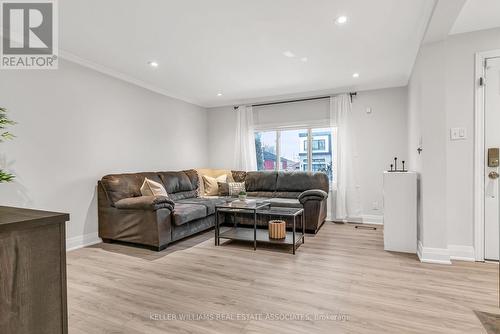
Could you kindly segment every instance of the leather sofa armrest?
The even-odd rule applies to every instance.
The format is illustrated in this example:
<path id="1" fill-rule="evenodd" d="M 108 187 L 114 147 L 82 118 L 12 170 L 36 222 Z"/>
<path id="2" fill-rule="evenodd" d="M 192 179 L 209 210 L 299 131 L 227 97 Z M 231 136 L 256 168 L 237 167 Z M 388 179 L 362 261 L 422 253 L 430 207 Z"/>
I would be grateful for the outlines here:
<path id="1" fill-rule="evenodd" d="M 176 204 L 172 200 L 167 197 L 163 196 L 141 196 L 139 197 L 134 197 L 122 199 L 115 203 L 115 207 L 118 209 L 124 209 L 133 210 L 131 209 L 140 210 L 146 210 L 155 211 L 163 208 L 167 208 L 172 212 Z"/>
<path id="2" fill-rule="evenodd" d="M 312 200 L 316 200 L 321 201 L 327 198 L 328 194 L 324 191 L 319 189 L 310 189 L 312 190 L 307 190 L 301 193 L 298 198 L 300 203 L 303 204 L 307 201 Z"/>

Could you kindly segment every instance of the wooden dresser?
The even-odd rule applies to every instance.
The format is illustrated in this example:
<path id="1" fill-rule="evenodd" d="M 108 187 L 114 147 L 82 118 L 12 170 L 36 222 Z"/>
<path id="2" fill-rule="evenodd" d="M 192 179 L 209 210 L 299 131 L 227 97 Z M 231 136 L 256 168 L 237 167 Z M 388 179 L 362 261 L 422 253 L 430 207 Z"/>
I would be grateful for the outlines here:
<path id="1" fill-rule="evenodd" d="M 0 333 L 11 334 L 55 334 L 68 332 L 67 319 L 65 226 L 69 218 L 69 214 L 42 211 L 0 206 Z"/>

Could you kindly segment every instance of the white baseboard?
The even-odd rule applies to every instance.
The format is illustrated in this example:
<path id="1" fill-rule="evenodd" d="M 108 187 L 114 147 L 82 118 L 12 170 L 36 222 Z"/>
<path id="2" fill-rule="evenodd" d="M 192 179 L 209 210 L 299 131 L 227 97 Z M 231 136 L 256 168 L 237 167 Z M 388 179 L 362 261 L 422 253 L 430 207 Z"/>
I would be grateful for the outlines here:
<path id="1" fill-rule="evenodd" d="M 91 233 L 79 236 L 68 238 L 66 240 L 66 250 L 69 251 L 75 250 L 83 247 L 93 245 L 102 242 L 100 238 L 98 236 L 98 232 L 93 232 L 95 233 Z"/>
<path id="2" fill-rule="evenodd" d="M 442 264 L 451 264 L 450 257 L 450 253 L 448 249 L 440 248 L 423 247 L 422 243 L 419 239 L 418 243 L 417 254 L 421 262 L 427 263 Z"/>
<path id="3" fill-rule="evenodd" d="M 449 251 L 450 257 L 452 260 L 469 261 L 474 262 L 475 260 L 475 256 L 474 247 L 470 246 L 454 245 L 448 245 L 448 249 Z"/>
<path id="4" fill-rule="evenodd" d="M 362 220 L 362 223 L 367 224 L 383 225 L 383 215 L 363 215 L 361 216 Z"/>

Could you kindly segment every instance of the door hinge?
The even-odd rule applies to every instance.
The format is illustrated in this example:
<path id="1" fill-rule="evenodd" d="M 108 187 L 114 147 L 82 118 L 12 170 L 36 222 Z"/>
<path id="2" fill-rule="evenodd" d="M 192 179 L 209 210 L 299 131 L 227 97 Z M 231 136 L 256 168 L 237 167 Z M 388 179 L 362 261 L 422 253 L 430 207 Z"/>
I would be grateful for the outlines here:
<path id="1" fill-rule="evenodd" d="M 485 80 L 484 77 L 480 77 L 479 81 L 479 85 L 482 86 L 486 85 L 485 84 Z"/>

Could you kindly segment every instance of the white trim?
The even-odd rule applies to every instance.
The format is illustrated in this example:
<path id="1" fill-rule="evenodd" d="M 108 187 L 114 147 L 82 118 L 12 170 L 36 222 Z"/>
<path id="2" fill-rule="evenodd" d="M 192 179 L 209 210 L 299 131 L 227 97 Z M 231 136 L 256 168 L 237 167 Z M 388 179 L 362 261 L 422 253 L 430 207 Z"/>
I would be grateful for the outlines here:
<path id="1" fill-rule="evenodd" d="M 423 254 L 422 256 L 422 251 L 423 247 L 421 242 L 422 241 L 418 240 L 417 247 L 417 255 L 420 261 L 422 262 Z"/>
<path id="2" fill-rule="evenodd" d="M 66 250 L 69 251 L 75 250 L 81 248 L 92 245 L 102 242 L 100 238 L 98 236 L 98 232 L 93 232 L 95 233 L 91 233 L 74 237 L 68 238 L 66 240 Z"/>
<path id="3" fill-rule="evenodd" d="M 484 132 L 484 87 L 479 85 L 480 78 L 484 76 L 484 65 L 487 58 L 500 57 L 500 50 L 493 50 L 491 51 L 479 52 L 475 54 L 475 83 L 474 95 L 475 103 L 474 120 L 475 124 L 474 133 L 474 219 L 474 255 L 476 261 L 484 261 L 484 197 L 484 163 L 485 159 Z"/>
<path id="4" fill-rule="evenodd" d="M 383 220 L 384 216 L 382 215 L 361 215 L 363 225 L 364 224 L 370 224 L 379 225 L 383 225 Z"/>
<path id="5" fill-rule="evenodd" d="M 419 239 L 417 250 L 417 254 L 421 262 L 425 263 L 442 264 L 451 264 L 449 251 L 448 249 L 440 248 L 423 247 L 422 243 Z"/>
<path id="6" fill-rule="evenodd" d="M 281 169 L 281 131 L 277 131 L 279 130 L 275 131 L 276 135 L 276 161 L 275 170 L 280 171 Z"/>
<path id="7" fill-rule="evenodd" d="M 475 260 L 475 256 L 474 247 L 470 246 L 456 245 L 448 245 L 448 249 L 449 251 L 450 257 L 452 260 L 469 261 L 474 262 Z"/>
<path id="8" fill-rule="evenodd" d="M 59 57 L 66 60 L 91 69 L 115 78 L 135 85 L 153 92 L 172 98 L 176 99 L 205 108 L 206 106 L 203 105 L 198 101 L 182 96 L 172 93 L 152 84 L 143 81 L 132 76 L 88 60 L 75 55 L 69 52 L 59 49 Z"/>
<path id="9" fill-rule="evenodd" d="M 308 127 L 307 132 L 307 150 L 306 154 L 307 158 L 307 171 L 310 172 L 312 171 L 313 161 L 313 147 L 312 143 L 313 143 L 312 133 L 312 129 Z M 331 142 L 332 142 L 336 139 L 332 137 L 331 137 Z M 333 151 L 330 153 L 333 155 Z M 333 157 L 332 158 L 332 164 L 333 162 Z"/>

